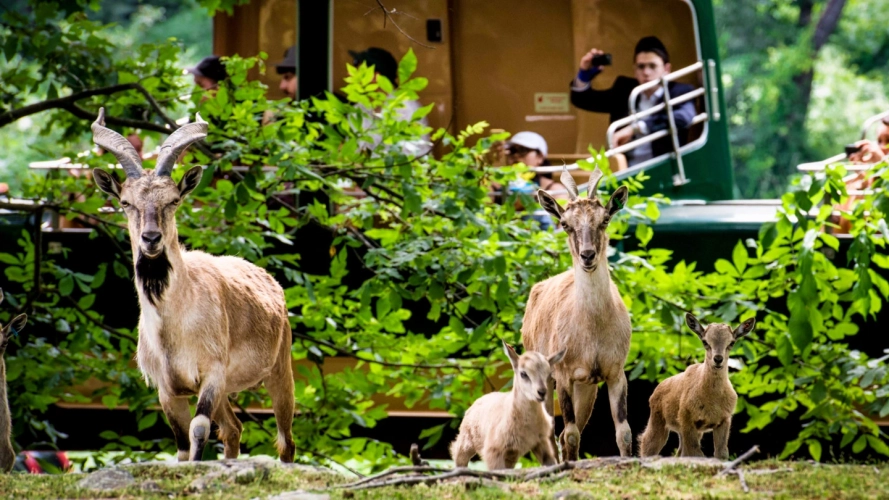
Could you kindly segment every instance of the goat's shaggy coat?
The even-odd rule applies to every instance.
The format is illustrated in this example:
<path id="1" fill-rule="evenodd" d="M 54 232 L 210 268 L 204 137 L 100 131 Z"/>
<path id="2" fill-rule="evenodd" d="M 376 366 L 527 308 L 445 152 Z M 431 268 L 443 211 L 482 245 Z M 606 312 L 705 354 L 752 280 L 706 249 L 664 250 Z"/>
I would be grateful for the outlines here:
<path id="1" fill-rule="evenodd" d="M 209 255 L 198 251 L 185 251 L 179 245 L 175 213 L 181 199 L 197 186 L 202 174 L 201 166 L 189 170 L 178 185 L 169 177 L 172 164 L 187 145 L 206 135 L 206 123 L 201 121 L 184 126 L 169 137 L 164 144 L 155 171 L 143 171 L 137 154 L 121 136 L 103 127 L 103 110 L 93 127 L 96 142 L 116 155 L 127 173 L 128 178 L 123 185 L 107 172 L 94 169 L 94 177 L 99 188 L 118 199 L 126 212 L 134 258 L 136 286 L 141 309 L 137 361 L 148 383 L 158 388 L 160 402 L 173 430 L 181 460 L 199 460 L 209 435 L 211 419 L 217 423 L 226 458 L 237 458 L 242 426 L 227 400 L 229 395 L 264 383 L 271 396 L 278 430 L 278 449 L 282 461 L 292 462 L 294 453 L 291 427 L 294 408 L 293 382 L 291 363 L 291 333 L 283 289 L 266 271 L 238 257 Z M 188 397 L 198 395 L 196 414 L 192 420 L 188 406 Z"/>
<path id="2" fill-rule="evenodd" d="M 704 433 L 713 431 L 714 457 L 721 459 L 728 459 L 728 442 L 732 418 L 737 400 L 737 396 L 728 377 L 728 357 L 732 347 L 739 338 L 752 331 L 755 321 L 752 317 L 733 330 L 726 324 L 712 324 L 704 328 L 692 314 L 686 314 L 686 320 L 689 327 L 699 335 L 707 351 L 705 362 L 692 364 L 684 372 L 666 379 L 656 388 L 649 401 L 651 413 L 646 429 L 640 437 L 642 457 L 657 455 L 666 443 L 670 430 L 680 435 L 680 456 L 703 456 L 700 442 Z"/>
<path id="3" fill-rule="evenodd" d="M 590 181 L 590 198 L 577 198 L 576 186 L 569 173 L 564 172 L 561 179 L 573 199 L 563 208 L 545 191 L 539 191 L 538 196 L 542 206 L 560 221 L 567 234 L 573 265 L 572 269 L 534 285 L 529 296 L 522 328 L 522 340 L 525 348 L 547 355 L 565 349 L 565 358 L 552 372 L 566 428 L 560 436 L 564 461 L 577 460 L 579 451 L 580 436 L 591 415 L 600 382 L 607 382 L 612 416 L 615 426 L 617 445 L 623 457 L 632 453 L 632 436 L 627 419 L 627 384 L 624 368 L 630 345 L 631 327 L 628 312 L 616 287 L 610 278 L 607 259 L 608 243 L 607 226 L 612 216 L 626 204 L 628 190 L 622 186 L 616 190 L 607 204 L 603 205 L 595 195 L 597 183 L 602 174 L 597 169 Z M 553 401 L 550 395 L 546 406 L 550 416 L 554 414 Z"/>
<path id="4" fill-rule="evenodd" d="M 0 473 L 10 472 L 15 462 L 15 453 L 11 439 L 12 422 L 8 399 L 6 380 L 6 370 L 4 356 L 10 338 L 25 327 L 28 317 L 24 314 L 20 314 L 12 319 L 7 326 L 0 325 Z M 0 304 L 4 298 L 2 290 L 0 290 Z"/>
<path id="5" fill-rule="evenodd" d="M 542 465 L 552 465 L 556 463 L 556 451 L 552 442 L 553 429 L 552 422 L 543 407 L 552 366 L 561 360 L 563 352 L 558 353 L 548 359 L 539 353 L 526 351 L 520 358 L 511 347 L 504 343 L 504 348 L 514 369 L 514 385 L 509 393 L 496 392 L 487 394 L 476 400 L 467 411 L 461 424 L 459 434 L 450 447 L 451 455 L 457 467 L 466 467 L 470 459 L 478 453 L 489 470 L 512 469 L 520 458 L 531 451 Z"/>

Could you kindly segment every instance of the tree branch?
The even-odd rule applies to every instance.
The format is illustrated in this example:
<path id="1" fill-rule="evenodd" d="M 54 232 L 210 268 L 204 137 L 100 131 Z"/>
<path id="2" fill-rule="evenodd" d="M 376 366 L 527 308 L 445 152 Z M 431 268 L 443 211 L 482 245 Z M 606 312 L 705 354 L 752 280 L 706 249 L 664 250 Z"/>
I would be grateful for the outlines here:
<path id="1" fill-rule="evenodd" d="M 21 118 L 47 110 L 62 108 L 83 99 L 99 95 L 109 95 L 123 91 L 136 89 L 137 84 L 133 83 L 128 83 L 95 89 L 91 89 L 74 93 L 68 96 L 43 101 L 16 109 L 0 115 L 0 128 Z"/>
<path id="2" fill-rule="evenodd" d="M 455 369 L 459 370 L 466 369 L 482 369 L 481 367 L 444 364 L 437 364 L 433 365 L 425 364 L 411 364 L 397 363 L 364 358 L 357 356 L 354 352 L 343 349 L 334 344 L 299 333 L 293 331 L 293 337 L 309 341 L 333 350 L 338 354 L 352 358 L 357 360 L 389 367 L 402 368 L 440 369 Z"/>

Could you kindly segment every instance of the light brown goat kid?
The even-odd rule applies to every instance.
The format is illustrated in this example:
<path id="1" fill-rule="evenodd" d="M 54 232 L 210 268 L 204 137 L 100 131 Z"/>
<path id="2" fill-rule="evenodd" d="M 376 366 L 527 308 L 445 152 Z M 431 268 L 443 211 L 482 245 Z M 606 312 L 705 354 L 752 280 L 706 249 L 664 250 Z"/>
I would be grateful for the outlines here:
<path id="1" fill-rule="evenodd" d="M 564 350 L 547 358 L 536 352 L 527 351 L 519 357 L 512 347 L 504 342 L 503 346 L 513 368 L 514 373 L 513 388 L 509 393 L 489 393 L 476 400 L 467 411 L 461 424 L 459 434 L 450 447 L 451 455 L 457 467 L 466 467 L 473 456 L 479 454 L 489 470 L 512 469 L 520 458 L 531 451 L 542 465 L 554 465 L 556 461 L 556 451 L 552 442 L 553 429 L 552 420 L 543 408 L 552 367 L 562 359 Z"/>
<path id="2" fill-rule="evenodd" d="M 631 326 L 629 315 L 620 295 L 610 276 L 607 259 L 609 241 L 607 227 L 612 217 L 627 203 L 628 189 L 624 186 L 619 187 L 604 206 L 598 198 L 596 189 L 603 172 L 596 169 L 591 176 L 589 184 L 589 197 L 579 198 L 575 182 L 566 169 L 560 178 L 569 193 L 570 202 L 563 208 L 545 190 L 538 191 L 539 203 L 558 220 L 566 232 L 574 268 L 537 284 L 531 290 L 523 321 L 522 340 L 526 348 L 547 355 L 565 349 L 566 353 L 563 361 L 555 367 L 553 375 L 565 426 L 560 438 L 564 461 L 577 460 L 581 434 L 591 415 L 600 382 L 606 381 L 616 436 L 617 445 L 623 457 L 632 453 L 632 435 L 627 419 L 627 383 L 624 367 L 630 346 Z M 552 389 L 545 404 L 550 415 L 554 415 Z"/>
<path id="3" fill-rule="evenodd" d="M 27 323 L 27 314 L 20 314 L 12 319 L 6 326 L 0 325 L 0 473 L 10 472 L 15 462 L 15 454 L 11 439 L 12 422 L 8 399 L 6 380 L 6 370 L 4 358 L 9 339 L 23 329 Z M 0 289 L 0 304 L 4 299 L 4 294 Z"/>
<path id="4" fill-rule="evenodd" d="M 666 379 L 656 388 L 649 401 L 651 413 L 647 428 L 641 436 L 641 455 L 645 457 L 659 454 L 667 441 L 670 430 L 680 435 L 680 455 L 686 457 L 704 457 L 700 442 L 704 433 L 713 431 L 714 457 L 724 460 L 728 458 L 728 442 L 732 418 L 737 400 L 737 396 L 728 377 L 728 359 L 732 348 L 736 341 L 751 332 L 755 324 L 755 318 L 746 319 L 735 331 L 727 324 L 710 324 L 706 328 L 691 314 L 686 314 L 686 324 L 702 339 L 706 352 L 705 362 L 691 365 L 684 372 Z"/>
<path id="5" fill-rule="evenodd" d="M 179 243 L 175 214 L 182 199 L 197 187 L 202 175 L 201 166 L 187 171 L 178 185 L 171 179 L 171 172 L 178 157 L 190 144 L 206 136 L 207 124 L 199 119 L 174 131 L 163 144 L 154 170 L 142 170 L 140 156 L 123 136 L 104 127 L 104 109 L 92 126 L 95 142 L 117 157 L 128 178 L 123 184 L 104 170 L 93 169 L 94 180 L 101 190 L 117 199 L 126 212 L 135 266 L 135 280 L 141 309 L 137 361 L 147 383 L 157 386 L 161 405 L 171 425 L 177 444 L 179 460 L 199 460 L 210 433 L 211 419 L 217 423 L 226 458 L 238 457 L 242 426 L 227 400 L 227 396 L 264 383 L 272 399 L 277 426 L 278 451 L 283 462 L 292 462 L 295 450 L 291 430 L 294 407 L 294 384 L 291 365 L 291 333 L 283 289 L 266 271 L 238 257 L 209 255 L 202 252 L 184 250 Z M 187 398 L 198 395 L 196 414 L 191 418 Z"/>

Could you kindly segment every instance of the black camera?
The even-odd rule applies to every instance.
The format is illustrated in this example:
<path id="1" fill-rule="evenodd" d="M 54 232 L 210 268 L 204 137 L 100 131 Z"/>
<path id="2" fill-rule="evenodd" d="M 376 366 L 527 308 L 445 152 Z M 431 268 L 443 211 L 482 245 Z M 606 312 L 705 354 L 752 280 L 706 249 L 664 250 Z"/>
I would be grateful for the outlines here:
<path id="1" fill-rule="evenodd" d="M 612 56 L 609 52 L 604 54 L 600 54 L 593 57 L 591 61 L 591 67 L 606 66 L 610 66 L 612 63 Z"/>
<path id="2" fill-rule="evenodd" d="M 847 144 L 845 147 L 845 153 L 847 157 L 853 154 L 858 152 L 861 148 L 862 147 L 858 145 L 853 143 L 854 144 Z"/>

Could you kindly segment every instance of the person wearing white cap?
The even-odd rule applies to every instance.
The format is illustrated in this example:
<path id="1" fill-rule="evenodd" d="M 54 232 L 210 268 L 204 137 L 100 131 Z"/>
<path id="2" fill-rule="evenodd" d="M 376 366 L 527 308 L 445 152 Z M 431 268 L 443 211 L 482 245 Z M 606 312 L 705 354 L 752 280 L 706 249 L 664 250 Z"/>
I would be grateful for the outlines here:
<path id="1" fill-rule="evenodd" d="M 505 144 L 508 163 L 513 164 L 522 163 L 530 167 L 536 167 L 548 165 L 547 159 L 548 147 L 545 139 L 539 133 L 528 131 L 522 131 L 512 136 Z M 563 190 L 564 188 L 561 184 L 533 171 L 533 175 L 529 175 L 525 178 L 510 182 L 508 189 L 512 191 L 532 195 L 539 189 L 552 190 Z M 542 229 L 546 229 L 552 226 L 552 221 L 548 214 L 541 208 L 533 212 L 531 217 L 538 221 Z"/>

